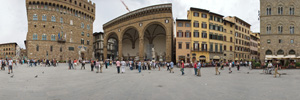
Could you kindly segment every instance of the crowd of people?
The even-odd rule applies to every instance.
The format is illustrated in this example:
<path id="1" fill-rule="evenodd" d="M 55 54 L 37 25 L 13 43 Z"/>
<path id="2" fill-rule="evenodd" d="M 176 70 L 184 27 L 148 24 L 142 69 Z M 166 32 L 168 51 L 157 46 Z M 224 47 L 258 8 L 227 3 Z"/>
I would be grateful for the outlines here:
<path id="1" fill-rule="evenodd" d="M 103 72 L 103 68 L 104 66 L 107 70 L 110 65 L 114 64 L 116 65 L 117 73 L 125 73 L 126 66 L 127 67 L 131 70 L 137 69 L 140 74 L 143 70 L 153 70 L 157 69 L 159 72 L 161 69 L 161 67 L 165 68 L 165 66 L 170 73 L 174 73 L 174 64 L 171 60 L 171 62 L 164 62 L 152 60 L 144 61 L 132 61 L 134 60 L 128 61 L 123 61 L 125 60 L 119 61 L 115 61 L 107 60 L 101 61 L 97 59 L 98 60 L 81 60 L 73 59 L 69 58 L 69 60 L 65 62 L 68 63 L 69 69 L 69 70 L 76 69 L 77 66 L 81 66 L 80 70 L 85 70 L 86 66 L 85 68 L 86 63 L 90 63 L 91 71 L 95 71 L 93 70 L 96 69 L 96 73 L 101 73 Z M 8 74 L 13 73 L 13 65 L 14 63 L 17 67 L 17 63 L 18 63 L 22 64 L 27 63 L 29 67 L 38 66 L 38 65 L 46 67 L 54 66 L 52 67 L 57 67 L 59 62 L 55 59 L 50 60 L 46 59 L 40 60 L 35 60 L 33 59 L 25 61 L 26 60 L 22 60 L 2 59 L 1 57 L 0 62 L 1 70 L 5 70 L 6 65 L 8 68 Z M 219 75 L 222 73 L 218 70 L 224 70 L 224 66 L 228 66 L 229 75 L 231 72 L 232 74 L 232 68 L 236 66 L 237 71 L 239 71 L 241 66 L 249 66 L 249 69 L 251 69 L 252 63 L 250 62 L 233 62 L 235 61 L 230 62 L 216 61 L 212 61 L 211 64 L 215 69 L 215 75 Z M 207 63 L 199 61 L 196 61 L 187 65 L 193 67 L 196 76 L 201 76 L 201 68 L 207 66 Z M 186 66 L 186 62 L 182 61 L 178 63 L 177 67 L 179 67 L 182 75 L 184 75 L 184 69 Z M 276 77 L 278 73 L 280 77 L 281 74 L 278 71 L 278 64 L 276 68 L 269 61 L 268 67 L 274 67 L 273 70 L 275 70 L 274 78 L 275 77 Z M 272 70 L 267 70 L 268 72 Z"/>

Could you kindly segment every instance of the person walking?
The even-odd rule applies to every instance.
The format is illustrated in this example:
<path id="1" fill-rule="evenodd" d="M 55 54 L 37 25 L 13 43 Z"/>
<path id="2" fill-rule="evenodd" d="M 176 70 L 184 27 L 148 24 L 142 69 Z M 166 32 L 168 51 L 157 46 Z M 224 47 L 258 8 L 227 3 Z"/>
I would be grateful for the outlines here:
<path id="1" fill-rule="evenodd" d="M 106 70 L 108 67 L 108 65 L 109 63 L 106 59 L 105 64 Z"/>
<path id="2" fill-rule="evenodd" d="M 198 61 L 197 68 L 197 76 L 201 76 L 200 69 L 201 69 L 201 65 L 200 61 Z"/>
<path id="3" fill-rule="evenodd" d="M 81 70 L 84 69 L 85 71 L 85 65 L 86 61 L 84 60 L 82 60 L 82 63 Z"/>
<path id="4" fill-rule="evenodd" d="M 161 63 L 160 61 L 158 64 L 158 68 L 160 72 L 160 68 L 162 64 Z"/>
<path id="5" fill-rule="evenodd" d="M 280 78 L 281 75 L 278 71 L 279 66 L 278 63 L 275 69 L 274 76 L 275 79 L 277 77 L 277 73 L 278 74 Z"/>
<path id="6" fill-rule="evenodd" d="M 1 65 L 0 63 L 1 69 L 1 70 L 5 71 L 5 67 L 6 65 L 5 60 L 1 58 L 0 61 Z"/>
<path id="7" fill-rule="evenodd" d="M 69 65 L 69 70 L 74 69 L 73 66 L 71 58 L 70 57 L 68 61 Z"/>
<path id="8" fill-rule="evenodd" d="M 102 70 L 104 66 L 104 62 L 102 61 L 98 61 L 100 62 L 99 66 L 100 68 L 100 72 L 101 74 L 103 70 Z"/>
<path id="9" fill-rule="evenodd" d="M 97 73 L 101 72 L 99 71 L 100 69 L 100 63 L 98 59 L 96 61 L 95 67 L 97 71 L 95 72 Z"/>
<path id="10" fill-rule="evenodd" d="M 120 72 L 120 61 L 118 61 L 116 62 L 117 70 L 118 75 Z"/>
<path id="11" fill-rule="evenodd" d="M 250 60 L 249 64 L 249 68 L 251 71 L 252 67 L 252 62 Z"/>
<path id="12" fill-rule="evenodd" d="M 126 62 L 124 61 L 125 60 L 121 61 L 121 69 L 122 73 L 125 73 Z"/>
<path id="13" fill-rule="evenodd" d="M 193 65 L 194 69 L 195 75 L 197 75 L 197 61 L 195 61 Z"/>
<path id="14" fill-rule="evenodd" d="M 182 75 L 186 74 L 184 72 L 184 61 L 182 61 L 181 64 L 181 69 Z"/>
<path id="15" fill-rule="evenodd" d="M 229 73 L 232 73 L 232 70 L 231 69 L 233 64 L 231 63 L 229 63 Z"/>
<path id="16" fill-rule="evenodd" d="M 174 64 L 171 60 L 170 65 L 170 73 L 174 73 L 174 68 L 173 70 L 174 66 Z"/>
<path id="17" fill-rule="evenodd" d="M 237 67 L 238 72 L 240 68 L 240 63 L 238 62 L 236 63 Z"/>
<path id="18" fill-rule="evenodd" d="M 170 66 L 169 62 L 166 62 L 167 70 L 168 72 L 170 70 Z"/>
<path id="19" fill-rule="evenodd" d="M 8 61 L 8 74 L 13 73 L 13 60 L 10 58 Z"/>
<path id="20" fill-rule="evenodd" d="M 216 60 L 215 66 L 215 70 L 216 74 L 214 75 L 218 75 L 219 74 L 220 76 L 220 73 L 218 69 L 218 68 L 220 65 L 221 64 L 217 61 Z"/>
<path id="21" fill-rule="evenodd" d="M 137 63 L 139 73 L 141 73 L 141 66 L 142 64 L 139 60 Z"/>
<path id="22" fill-rule="evenodd" d="M 91 71 L 93 71 L 94 70 L 95 62 L 94 60 L 91 60 Z"/>

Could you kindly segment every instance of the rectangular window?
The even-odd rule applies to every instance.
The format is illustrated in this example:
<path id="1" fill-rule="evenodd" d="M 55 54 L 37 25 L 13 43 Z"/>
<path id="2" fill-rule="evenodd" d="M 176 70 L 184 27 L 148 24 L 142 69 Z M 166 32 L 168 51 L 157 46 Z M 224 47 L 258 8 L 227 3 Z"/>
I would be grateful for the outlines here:
<path id="1" fill-rule="evenodd" d="M 178 37 L 183 37 L 183 32 L 178 32 L 177 36 L 178 34 Z"/>
<path id="2" fill-rule="evenodd" d="M 206 31 L 202 31 L 202 38 L 207 38 L 207 35 Z"/>
<path id="3" fill-rule="evenodd" d="M 291 40 L 292 45 L 294 42 L 294 40 Z"/>
<path id="4" fill-rule="evenodd" d="M 210 47 L 210 52 L 214 51 L 213 50 L 213 44 L 211 42 Z"/>
<path id="5" fill-rule="evenodd" d="M 186 28 L 187 27 L 190 27 L 190 23 L 185 23 Z"/>
<path id="6" fill-rule="evenodd" d="M 194 37 L 199 37 L 199 32 L 197 31 L 194 32 Z"/>
<path id="7" fill-rule="evenodd" d="M 189 31 L 185 33 L 187 35 L 184 35 L 188 38 L 190 38 L 190 32 Z"/>
<path id="8" fill-rule="evenodd" d="M 199 27 L 199 22 L 197 21 L 194 22 L 194 27 Z"/>
<path id="9" fill-rule="evenodd" d="M 220 52 L 224 51 L 223 50 L 223 45 L 220 45 Z"/>
<path id="10" fill-rule="evenodd" d="M 279 39 L 279 43 L 282 43 L 282 41 L 283 40 Z"/>
<path id="11" fill-rule="evenodd" d="M 89 43 L 91 42 L 87 41 L 87 45 L 91 44 Z"/>
<path id="12" fill-rule="evenodd" d="M 198 12 L 194 12 L 194 16 L 197 17 L 199 17 L 199 13 Z"/>
<path id="13" fill-rule="evenodd" d="M 290 34 L 294 34 L 294 26 L 290 26 Z"/>
<path id="14" fill-rule="evenodd" d="M 74 51 L 74 47 L 69 47 L 69 51 Z"/>
<path id="15" fill-rule="evenodd" d="M 42 17 L 42 21 L 47 21 L 47 16 L 44 14 Z"/>
<path id="16" fill-rule="evenodd" d="M 210 19 L 208 20 L 213 20 L 213 16 L 211 15 L 210 14 Z"/>
<path id="17" fill-rule="evenodd" d="M 63 18 L 61 16 L 60 20 L 60 23 L 63 23 Z"/>
<path id="18" fill-rule="evenodd" d="M 180 22 L 176 25 L 179 27 L 183 27 L 183 23 Z"/>
<path id="19" fill-rule="evenodd" d="M 186 49 L 189 49 L 190 45 L 189 47 L 189 43 L 186 43 Z"/>
<path id="20" fill-rule="evenodd" d="M 202 14 L 202 18 L 207 18 L 207 14 Z"/>
<path id="21" fill-rule="evenodd" d="M 178 49 L 182 49 L 182 43 L 178 43 Z"/>
<path id="22" fill-rule="evenodd" d="M 218 44 L 215 44 L 215 52 L 218 52 Z"/>
<path id="23" fill-rule="evenodd" d="M 202 22 L 202 28 L 207 29 L 207 25 L 206 22 Z"/>

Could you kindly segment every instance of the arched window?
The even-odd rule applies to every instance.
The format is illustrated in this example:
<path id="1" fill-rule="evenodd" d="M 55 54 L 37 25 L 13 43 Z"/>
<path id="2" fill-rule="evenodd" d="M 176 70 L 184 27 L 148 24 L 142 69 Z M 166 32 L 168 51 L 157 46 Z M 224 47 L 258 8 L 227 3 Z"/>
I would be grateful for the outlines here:
<path id="1" fill-rule="evenodd" d="M 56 19 L 54 15 L 51 17 L 51 21 L 53 22 L 56 22 Z"/>
<path id="2" fill-rule="evenodd" d="M 294 6 L 291 6 L 290 9 L 290 13 L 289 11 L 290 15 L 294 15 Z"/>
<path id="3" fill-rule="evenodd" d="M 35 32 L 33 35 L 33 40 L 37 40 L 37 34 Z"/>
<path id="4" fill-rule="evenodd" d="M 267 10 L 267 15 L 271 15 L 271 11 L 272 11 L 270 6 L 268 6 L 266 10 Z"/>
<path id="5" fill-rule="evenodd" d="M 53 50 L 53 46 L 50 46 L 50 50 L 52 53 Z"/>
<path id="6" fill-rule="evenodd" d="M 267 50 L 266 53 L 266 55 L 272 55 L 272 51 L 271 50 Z"/>
<path id="7" fill-rule="evenodd" d="M 284 51 L 282 50 L 278 50 L 277 53 L 277 55 L 284 55 Z"/>
<path id="8" fill-rule="evenodd" d="M 278 15 L 282 15 L 283 13 L 283 7 L 280 5 L 278 8 Z"/>
<path id="9" fill-rule="evenodd" d="M 47 21 L 47 17 L 46 14 L 43 14 L 42 19 L 42 21 Z"/>
<path id="10" fill-rule="evenodd" d="M 271 25 L 267 25 L 267 34 L 270 34 L 271 32 Z"/>
<path id="11" fill-rule="evenodd" d="M 63 19 L 64 18 L 60 17 L 60 23 L 63 23 Z"/>
<path id="12" fill-rule="evenodd" d="M 82 21 L 81 25 L 81 28 L 84 28 L 84 23 Z"/>
<path id="13" fill-rule="evenodd" d="M 289 55 L 295 55 L 297 53 L 293 50 L 290 50 L 289 53 Z"/>
<path id="14" fill-rule="evenodd" d="M 55 36 L 56 37 L 55 35 L 51 35 L 51 40 L 54 41 L 56 40 Z"/>
<path id="15" fill-rule="evenodd" d="M 84 32 L 82 32 L 81 35 L 84 36 Z"/>
<path id="16" fill-rule="evenodd" d="M 47 40 L 47 38 L 46 34 L 43 34 L 42 36 L 42 40 Z"/>
<path id="17" fill-rule="evenodd" d="M 37 14 L 34 14 L 33 16 L 33 20 L 38 20 L 38 18 Z"/>
<path id="18" fill-rule="evenodd" d="M 90 25 L 87 25 L 87 29 L 90 30 Z"/>
<path id="19" fill-rule="evenodd" d="M 282 34 L 283 30 L 283 26 L 282 25 L 278 25 L 278 34 Z"/>
<path id="20" fill-rule="evenodd" d="M 36 51 L 39 51 L 39 46 L 37 44 L 36 48 Z"/>
<path id="21" fill-rule="evenodd" d="M 81 44 L 84 44 L 84 39 L 81 39 Z"/>
<path id="22" fill-rule="evenodd" d="M 294 34 L 294 25 L 291 25 L 290 28 L 290 34 Z"/>

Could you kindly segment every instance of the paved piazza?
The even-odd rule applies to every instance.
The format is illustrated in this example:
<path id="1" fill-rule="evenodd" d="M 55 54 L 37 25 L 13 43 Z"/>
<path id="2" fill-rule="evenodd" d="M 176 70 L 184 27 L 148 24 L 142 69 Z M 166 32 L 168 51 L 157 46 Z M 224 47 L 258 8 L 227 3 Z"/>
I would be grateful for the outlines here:
<path id="1" fill-rule="evenodd" d="M 150 71 L 143 71 L 139 74 L 137 70 L 130 71 L 128 67 L 125 74 L 117 74 L 116 68 L 111 66 L 106 70 L 105 68 L 103 73 L 90 72 L 90 65 L 87 65 L 87 70 L 80 70 L 77 65 L 77 70 L 68 70 L 66 64 L 61 64 L 57 67 L 27 67 L 27 65 L 19 66 L 15 67 L 14 72 L 14 78 L 9 77 L 13 74 L 7 74 L 7 71 L 0 71 L 0 99 L 3 100 L 193 100 L 197 99 L 206 100 L 299 100 L 300 80 L 300 70 L 279 70 L 280 73 L 287 73 L 279 78 L 273 78 L 273 75 L 267 75 L 261 74 L 263 70 L 250 70 L 244 67 L 238 73 L 234 67 L 233 74 L 228 74 L 228 67 L 221 71 L 221 75 L 216 76 L 215 73 L 214 68 L 202 68 L 202 77 L 197 77 L 193 75 L 194 71 L 190 68 L 185 69 L 185 74 L 183 77 L 177 67 L 174 74 L 168 73 L 166 69 Z M 34 77 L 38 74 L 38 78 Z"/>

